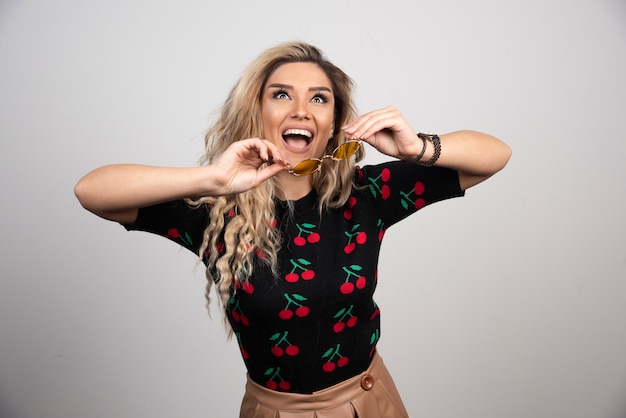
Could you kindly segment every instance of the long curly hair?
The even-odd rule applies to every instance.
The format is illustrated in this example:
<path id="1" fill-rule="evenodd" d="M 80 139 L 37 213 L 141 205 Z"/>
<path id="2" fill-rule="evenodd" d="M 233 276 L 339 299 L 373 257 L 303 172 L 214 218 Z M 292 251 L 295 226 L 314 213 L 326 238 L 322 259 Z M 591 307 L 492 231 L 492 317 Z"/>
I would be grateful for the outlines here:
<path id="1" fill-rule="evenodd" d="M 210 302 L 210 292 L 214 282 L 221 302 L 225 308 L 234 290 L 244 284 L 254 271 L 255 263 L 266 264 L 277 277 L 277 253 L 281 245 L 280 229 L 275 227 L 275 209 L 274 198 L 281 185 L 275 177 L 255 188 L 235 195 L 201 198 L 190 202 L 196 205 L 207 204 L 209 209 L 209 220 L 198 255 L 207 260 L 207 282 L 206 291 L 207 307 Z M 356 111 L 352 98 L 353 80 L 339 68 L 330 62 L 317 47 L 301 42 L 290 42 L 275 46 L 265 51 L 250 64 L 231 90 L 219 113 L 219 117 L 209 129 L 205 137 L 206 150 L 199 164 L 212 164 L 234 141 L 254 137 L 264 137 L 261 115 L 261 96 L 267 80 L 280 65 L 296 62 L 309 62 L 318 65 L 330 80 L 335 100 L 333 135 L 324 152 L 329 154 L 346 139 L 339 128 L 356 117 Z M 354 157 L 340 162 L 331 170 L 321 170 L 313 175 L 313 186 L 318 196 L 320 213 L 326 207 L 339 207 L 345 204 L 350 194 L 353 183 L 355 163 L 363 158 L 364 152 L 362 146 Z M 226 325 L 229 330 L 228 321 L 224 316 Z"/>

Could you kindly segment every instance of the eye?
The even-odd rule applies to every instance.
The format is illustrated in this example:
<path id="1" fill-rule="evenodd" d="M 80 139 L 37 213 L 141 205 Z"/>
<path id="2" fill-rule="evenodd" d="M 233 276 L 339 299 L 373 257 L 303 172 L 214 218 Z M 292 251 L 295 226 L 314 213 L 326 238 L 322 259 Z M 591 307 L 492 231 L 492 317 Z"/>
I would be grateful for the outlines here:
<path id="1" fill-rule="evenodd" d="M 274 92 L 272 96 L 275 99 L 288 99 L 290 98 L 287 92 L 283 90 L 278 90 Z"/>
<path id="2" fill-rule="evenodd" d="M 327 95 L 321 93 L 317 93 L 311 100 L 312 102 L 317 103 L 328 103 L 329 99 Z"/>

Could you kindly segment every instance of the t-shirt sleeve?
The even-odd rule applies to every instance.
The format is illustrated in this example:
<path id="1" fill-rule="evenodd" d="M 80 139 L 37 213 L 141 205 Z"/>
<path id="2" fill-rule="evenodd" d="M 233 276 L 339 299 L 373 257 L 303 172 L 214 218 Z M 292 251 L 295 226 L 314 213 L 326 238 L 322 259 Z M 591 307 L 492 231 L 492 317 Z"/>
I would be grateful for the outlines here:
<path id="1" fill-rule="evenodd" d="M 458 171 L 441 167 L 426 167 L 421 165 L 399 161 L 393 161 L 381 164 L 366 166 L 361 169 L 357 168 L 357 184 L 364 186 L 371 196 L 381 218 L 387 227 L 392 225 L 430 204 L 451 198 L 464 196 L 464 192 L 460 187 Z"/>
<path id="2" fill-rule="evenodd" d="M 132 230 L 150 232 L 169 239 L 179 244 L 197 255 L 202 242 L 203 233 L 206 227 L 208 219 L 208 214 L 206 206 L 202 205 L 196 208 L 188 205 L 182 200 L 178 200 L 150 206 L 139 209 L 137 218 L 134 223 L 122 225 L 131 232 Z"/>

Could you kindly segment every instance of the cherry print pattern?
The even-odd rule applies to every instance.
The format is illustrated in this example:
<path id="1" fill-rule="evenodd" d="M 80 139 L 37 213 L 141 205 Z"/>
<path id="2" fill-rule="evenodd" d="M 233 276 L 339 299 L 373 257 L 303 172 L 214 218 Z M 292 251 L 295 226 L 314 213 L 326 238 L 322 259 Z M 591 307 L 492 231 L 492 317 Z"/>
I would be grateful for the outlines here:
<path id="1" fill-rule="evenodd" d="M 289 273 L 285 275 L 285 280 L 290 283 L 295 283 L 301 278 L 304 280 L 312 280 L 315 276 L 315 271 L 308 268 L 312 263 L 304 258 L 300 258 L 296 260 L 290 258 L 290 262 L 293 268 Z M 302 273 L 297 273 L 298 270 Z"/>
<path id="2" fill-rule="evenodd" d="M 351 229 L 351 231 L 345 231 L 344 234 L 348 237 L 348 241 L 344 248 L 344 253 L 348 254 L 352 253 L 356 248 L 357 244 L 362 245 L 367 242 L 367 233 L 364 231 L 359 231 L 360 224 L 355 224 Z"/>
<path id="3" fill-rule="evenodd" d="M 421 181 L 417 181 L 414 185 L 412 189 L 408 192 L 400 191 L 401 200 L 401 204 L 403 208 L 408 210 L 411 205 L 417 210 L 421 209 L 426 205 L 426 201 L 421 197 L 425 190 L 425 186 Z M 417 196 L 415 198 L 411 197 L 413 195 Z"/>
<path id="4" fill-rule="evenodd" d="M 237 280 L 233 278 L 232 281 L 234 283 L 235 289 L 239 290 L 243 290 L 245 292 L 250 295 L 254 293 L 254 285 L 249 281 L 248 280 L 244 281 Z"/>
<path id="5" fill-rule="evenodd" d="M 240 351 L 244 360 L 246 361 L 249 359 L 249 355 L 247 351 L 243 346 L 241 340 L 241 333 L 235 333 L 235 336 L 237 340 Z"/>
<path id="6" fill-rule="evenodd" d="M 353 209 L 357 203 L 357 201 L 356 197 L 352 196 L 350 196 L 347 203 L 347 207 L 344 211 L 343 213 L 346 220 L 351 220 L 353 216 Z"/>
<path id="7" fill-rule="evenodd" d="M 240 351 L 252 380 L 272 390 L 303 393 L 309 393 L 331 386 L 350 376 L 357 375 L 367 367 L 380 338 L 380 310 L 372 299 L 378 276 L 376 259 L 385 231 L 397 222 L 429 203 L 462 195 L 458 185 L 458 174 L 451 170 L 395 162 L 355 169 L 355 187 L 344 206 L 318 212 L 315 192 L 293 203 L 293 212 L 276 200 L 276 215 L 270 226 L 278 228 L 285 239 L 277 255 L 278 271 L 276 275 L 267 267 L 267 256 L 253 245 L 248 248 L 254 252 L 254 273 L 249 280 L 232 282 L 231 295 L 226 307 L 226 314 L 236 337 Z M 154 232 L 167 237 L 197 254 L 207 225 L 209 204 L 195 210 L 181 200 L 141 209 L 136 223 L 128 228 Z M 226 224 L 239 214 L 234 207 L 225 217 Z M 219 254 L 224 254 L 224 242 L 217 240 Z M 303 358 L 320 360 L 312 365 Z"/>
<path id="8" fill-rule="evenodd" d="M 327 373 L 331 373 L 338 367 L 345 367 L 349 362 L 349 358 L 340 354 L 340 343 L 335 346 L 328 349 L 322 356 L 325 361 L 322 366 L 323 371 Z"/>
<path id="9" fill-rule="evenodd" d="M 303 246 L 307 244 L 307 243 L 314 244 L 320 241 L 320 234 L 317 232 L 313 232 L 317 225 L 309 223 L 304 223 L 295 225 L 299 232 L 297 236 L 293 240 L 294 244 L 298 246 Z"/>
<path id="10" fill-rule="evenodd" d="M 242 311 L 240 307 L 240 302 L 238 298 L 231 297 L 229 301 L 229 305 L 233 305 L 230 308 L 230 314 L 232 318 L 235 322 L 240 323 L 245 326 L 249 326 L 249 321 L 246 315 Z"/>
<path id="11" fill-rule="evenodd" d="M 356 324 L 358 320 L 358 317 L 351 313 L 355 305 L 351 305 L 347 308 L 343 308 L 334 315 L 332 319 L 337 319 L 337 321 L 333 326 L 333 330 L 335 333 L 339 333 L 343 331 L 346 327 L 353 328 Z"/>
<path id="12" fill-rule="evenodd" d="M 299 294 L 288 294 L 286 292 L 283 296 L 287 301 L 286 305 L 278 314 L 279 317 L 284 320 L 288 320 L 294 317 L 294 312 L 297 317 L 303 318 L 309 315 L 310 311 L 310 307 L 304 306 L 301 302 L 307 301 L 307 298 Z M 291 309 L 292 304 L 296 306 L 295 310 Z"/>
<path id="13" fill-rule="evenodd" d="M 270 349 L 272 353 L 275 357 L 281 357 L 285 354 L 288 356 L 293 357 L 297 355 L 300 351 L 299 347 L 295 345 L 290 343 L 287 338 L 288 331 L 274 333 L 269 340 L 274 344 Z"/>
<path id="14" fill-rule="evenodd" d="M 370 190 L 372 194 L 377 197 L 379 193 L 383 200 L 387 200 L 391 195 L 391 191 L 390 187 L 387 183 L 391 178 L 391 172 L 388 168 L 384 168 L 377 177 L 367 177 L 370 182 Z"/>
<path id="15" fill-rule="evenodd" d="M 377 236 L 379 242 L 382 242 L 385 233 L 384 222 L 380 218 L 377 222 L 378 233 Z"/>
<path id="16" fill-rule="evenodd" d="M 349 266 L 345 266 L 341 269 L 346 273 L 345 280 L 341 285 L 339 290 L 342 294 L 346 295 L 350 294 L 354 292 L 355 288 L 360 290 L 365 288 L 367 282 L 366 278 L 359 273 L 362 271 L 362 266 L 354 264 Z"/>
<path id="17" fill-rule="evenodd" d="M 270 367 L 265 371 L 264 375 L 268 378 L 265 383 L 266 387 L 272 390 L 278 390 L 287 391 L 291 388 L 291 384 L 287 381 L 282 378 L 280 374 L 280 367 Z"/>
<path id="18" fill-rule="evenodd" d="M 190 235 L 186 232 L 182 234 L 181 234 L 177 228 L 169 228 L 166 235 L 170 238 L 180 243 L 185 246 L 193 246 L 193 240 L 192 240 Z"/>

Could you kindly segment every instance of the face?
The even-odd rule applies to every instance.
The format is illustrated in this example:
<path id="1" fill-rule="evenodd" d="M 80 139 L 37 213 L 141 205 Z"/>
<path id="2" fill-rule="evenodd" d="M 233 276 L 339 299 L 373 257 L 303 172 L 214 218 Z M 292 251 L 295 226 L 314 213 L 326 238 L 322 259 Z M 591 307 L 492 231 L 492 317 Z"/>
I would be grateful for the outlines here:
<path id="1" fill-rule="evenodd" d="M 261 113 L 265 139 L 269 140 L 285 151 L 294 165 L 305 159 L 321 157 L 334 129 L 333 122 L 335 101 L 330 81 L 322 69 L 313 63 L 288 63 L 280 66 L 269 77 L 263 90 L 261 105 Z"/>

